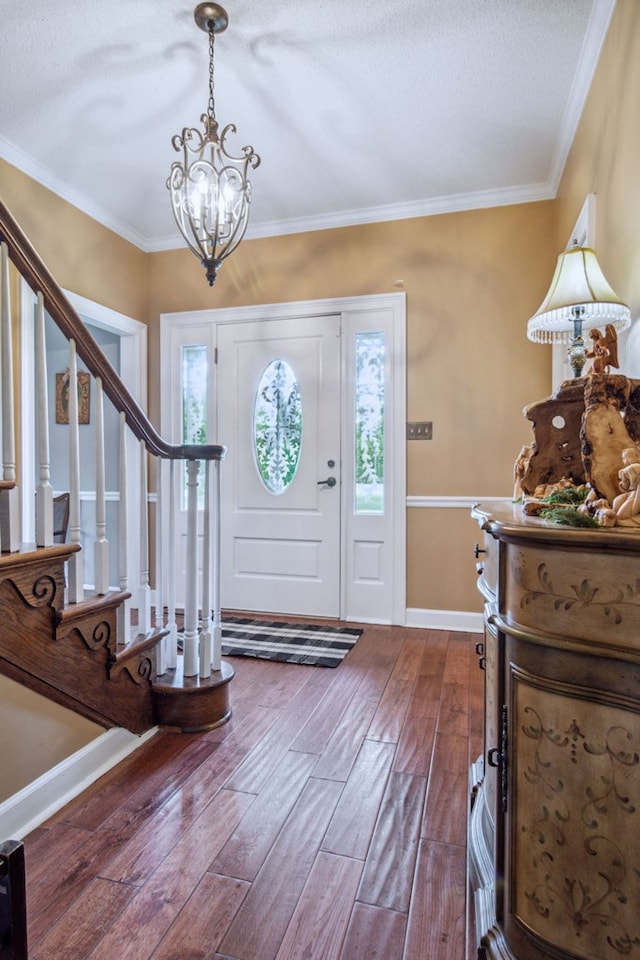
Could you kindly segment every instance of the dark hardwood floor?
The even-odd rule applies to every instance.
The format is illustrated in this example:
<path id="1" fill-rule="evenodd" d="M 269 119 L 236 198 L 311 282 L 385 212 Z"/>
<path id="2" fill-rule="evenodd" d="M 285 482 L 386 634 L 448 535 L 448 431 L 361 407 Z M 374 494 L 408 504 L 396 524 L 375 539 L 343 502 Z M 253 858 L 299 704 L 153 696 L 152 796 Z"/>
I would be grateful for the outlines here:
<path id="1" fill-rule="evenodd" d="M 339 669 L 328 669 L 235 658 L 231 695 L 235 715 L 225 727 L 197 736 L 163 731 L 26 838 L 30 960 L 215 960 L 464 960 L 466 814 L 469 759 L 480 753 L 482 679 L 474 649 L 476 635 L 376 626 L 368 628 Z"/>

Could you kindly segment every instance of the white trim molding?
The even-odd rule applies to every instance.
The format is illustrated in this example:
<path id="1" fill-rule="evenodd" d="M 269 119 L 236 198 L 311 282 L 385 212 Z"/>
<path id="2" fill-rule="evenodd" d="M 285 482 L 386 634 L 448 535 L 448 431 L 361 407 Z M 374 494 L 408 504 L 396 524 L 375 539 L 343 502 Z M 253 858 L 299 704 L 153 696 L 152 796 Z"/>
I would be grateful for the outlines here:
<path id="1" fill-rule="evenodd" d="M 0 804 L 0 836 L 20 840 L 87 788 L 100 777 L 115 766 L 156 734 L 159 728 L 154 727 L 140 737 L 122 728 L 113 728 L 107 731 Z"/>
<path id="2" fill-rule="evenodd" d="M 406 626 L 425 629 L 444 630 L 458 632 L 483 633 L 483 614 L 463 611 L 453 611 L 438 609 L 430 609 L 408 608 L 406 612 Z"/>
<path id="3" fill-rule="evenodd" d="M 513 497 L 483 496 L 477 496 L 473 497 L 463 496 L 410 496 L 406 497 L 406 508 L 415 508 L 462 509 L 471 510 L 476 504 L 484 502 L 512 502 Z"/>
<path id="4" fill-rule="evenodd" d="M 411 627 L 473 633 L 483 633 L 483 613 L 437 609 L 408 608 L 406 612 L 406 626 Z M 479 496 L 472 497 L 462 496 L 406 496 L 406 508 L 435 509 L 463 509 L 469 511 L 478 503 L 499 501 L 512 502 L 513 497 Z"/>

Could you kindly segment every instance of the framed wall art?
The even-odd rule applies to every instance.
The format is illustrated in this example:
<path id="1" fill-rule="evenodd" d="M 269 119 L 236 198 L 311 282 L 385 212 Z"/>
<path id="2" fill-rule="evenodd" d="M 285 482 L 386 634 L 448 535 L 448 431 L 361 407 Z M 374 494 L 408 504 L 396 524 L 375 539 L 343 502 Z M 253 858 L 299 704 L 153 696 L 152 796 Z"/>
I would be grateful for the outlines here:
<path id="1" fill-rule="evenodd" d="M 69 371 L 56 374 L 56 414 L 55 419 L 57 424 L 69 424 Z M 84 370 L 77 373 L 78 419 L 79 424 L 89 424 L 90 420 L 90 374 Z"/>

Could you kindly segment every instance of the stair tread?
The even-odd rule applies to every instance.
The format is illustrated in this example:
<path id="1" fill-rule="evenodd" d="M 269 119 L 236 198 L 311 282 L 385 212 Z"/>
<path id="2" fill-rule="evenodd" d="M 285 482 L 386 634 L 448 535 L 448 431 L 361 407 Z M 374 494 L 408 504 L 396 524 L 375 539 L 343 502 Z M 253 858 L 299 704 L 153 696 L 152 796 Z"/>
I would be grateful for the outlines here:
<path id="1" fill-rule="evenodd" d="M 131 594 L 125 591 L 113 590 L 105 594 L 87 596 L 81 601 L 74 603 L 70 603 L 61 611 L 60 618 L 62 622 L 82 618 L 100 610 L 109 609 L 120 606 L 126 600 L 130 598 Z"/>
<path id="2" fill-rule="evenodd" d="M 156 628 L 146 633 L 139 633 L 124 645 L 119 645 L 114 657 L 114 662 L 118 663 L 138 654 L 155 644 L 170 632 L 168 628 Z"/>
<path id="3" fill-rule="evenodd" d="M 0 553 L 0 568 L 7 568 L 23 566 L 42 561 L 44 557 L 51 560 L 59 558 L 66 559 L 72 554 L 80 550 L 80 545 L 71 543 L 55 544 L 48 547 L 38 547 L 32 543 L 22 543 L 18 551 Z"/>

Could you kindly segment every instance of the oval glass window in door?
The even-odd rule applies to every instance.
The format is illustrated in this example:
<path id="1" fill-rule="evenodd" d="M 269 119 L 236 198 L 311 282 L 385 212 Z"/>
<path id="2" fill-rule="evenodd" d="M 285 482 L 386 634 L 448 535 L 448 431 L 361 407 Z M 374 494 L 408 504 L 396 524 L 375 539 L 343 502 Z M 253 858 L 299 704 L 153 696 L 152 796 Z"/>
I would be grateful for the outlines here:
<path id="1" fill-rule="evenodd" d="M 294 479 L 299 463 L 302 442 L 303 422 L 302 404 L 298 382 L 292 369 L 285 360 L 275 359 L 268 364 L 263 373 L 258 386 L 254 407 L 254 450 L 257 469 L 262 481 L 269 492 L 276 495 L 284 493 Z"/>

